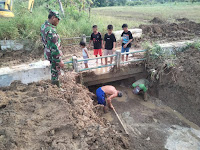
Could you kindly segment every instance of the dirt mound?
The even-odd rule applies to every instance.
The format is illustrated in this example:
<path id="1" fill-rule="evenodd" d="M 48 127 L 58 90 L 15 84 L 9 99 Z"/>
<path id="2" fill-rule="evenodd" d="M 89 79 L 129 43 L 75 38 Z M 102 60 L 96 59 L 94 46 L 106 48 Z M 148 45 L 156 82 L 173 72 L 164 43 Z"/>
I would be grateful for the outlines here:
<path id="1" fill-rule="evenodd" d="M 167 104 L 167 105 L 181 113 L 189 120 L 197 124 L 198 125 L 200 125 L 200 119 L 199 121 L 200 111 L 200 97 L 199 99 L 200 92 L 198 88 L 200 87 L 200 80 L 199 76 L 200 72 L 200 60 L 199 62 L 200 55 L 200 51 L 194 48 L 190 48 L 185 51 L 177 54 L 177 58 L 174 63 L 173 67 L 169 68 L 170 69 L 165 68 L 159 76 L 159 81 L 156 88 L 157 93 L 157 97 Z M 159 60 L 158 63 L 160 63 Z M 161 65 L 156 65 L 159 66 Z"/>
<path id="2" fill-rule="evenodd" d="M 180 40 L 187 40 L 193 38 L 194 38 L 200 35 L 200 23 L 196 23 L 191 21 L 186 21 L 188 22 L 179 23 L 175 23 L 167 24 L 169 23 L 163 24 L 143 25 L 140 25 L 139 28 L 141 28 L 143 30 L 144 38 L 145 39 L 153 41 L 158 40 L 162 41 L 165 40 L 169 41 Z"/>
<path id="3" fill-rule="evenodd" d="M 176 20 L 176 21 L 183 22 L 188 22 L 190 20 L 187 18 L 179 18 L 177 19 Z"/>
<path id="4" fill-rule="evenodd" d="M 22 149 L 27 150 L 32 149 L 55 150 L 76 150 L 81 149 L 88 150 L 92 150 L 96 149 L 101 150 L 107 149 L 108 150 L 112 149 L 119 150 L 129 147 L 128 139 L 125 137 L 117 130 L 106 121 L 100 117 L 98 117 L 97 110 L 101 108 L 100 106 L 95 108 L 93 104 L 93 101 L 90 97 L 91 93 L 83 86 L 75 82 L 75 78 L 72 73 L 68 73 L 63 78 L 63 89 L 61 90 L 46 81 L 25 85 L 15 82 L 9 87 L 0 89 L 0 143 L 0 150 L 13 150 Z"/>
<path id="5" fill-rule="evenodd" d="M 157 17 L 155 17 L 149 22 L 151 23 L 156 24 L 160 24 L 167 23 L 161 19 Z"/>

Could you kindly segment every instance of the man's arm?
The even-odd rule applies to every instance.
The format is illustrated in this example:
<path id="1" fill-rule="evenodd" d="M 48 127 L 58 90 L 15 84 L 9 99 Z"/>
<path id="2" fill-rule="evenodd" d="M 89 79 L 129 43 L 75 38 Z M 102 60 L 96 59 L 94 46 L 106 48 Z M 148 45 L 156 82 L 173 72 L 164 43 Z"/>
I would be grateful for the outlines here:
<path id="1" fill-rule="evenodd" d="M 101 44 L 101 48 L 104 49 L 104 48 L 103 45 L 104 47 L 103 43 L 103 39 L 101 33 L 100 34 Z"/>
<path id="2" fill-rule="evenodd" d="M 85 48 L 84 50 L 88 57 L 89 59 L 89 55 L 87 50 Z"/>
<path id="3" fill-rule="evenodd" d="M 59 48 L 60 41 L 58 40 L 60 40 L 56 34 L 57 33 L 55 33 L 50 30 L 47 35 L 47 43 L 48 45 L 51 49 L 52 61 L 54 61 L 58 63 L 59 63 L 60 67 L 64 67 L 64 63 L 63 63 L 62 59 L 61 55 L 62 57 L 62 52 Z"/>
<path id="4" fill-rule="evenodd" d="M 125 49 L 127 47 L 129 43 L 131 43 L 133 39 L 130 39 L 124 46 Z"/>
<path id="5" fill-rule="evenodd" d="M 92 34 L 91 35 L 89 43 L 89 50 L 90 48 L 92 40 L 93 42 Z"/>
<path id="6" fill-rule="evenodd" d="M 103 43 L 103 38 L 101 41 L 102 49 L 104 49 L 104 47 L 105 47 Z"/>
<path id="7" fill-rule="evenodd" d="M 113 35 L 113 52 L 115 50 L 116 44 L 116 39 L 114 33 Z"/>
<path id="8" fill-rule="evenodd" d="M 128 45 L 128 44 L 132 42 L 133 41 L 133 37 L 131 32 L 129 30 L 129 39 L 131 40 L 127 41 L 129 42 L 125 44 L 124 47 L 125 49 Z"/>
<path id="9" fill-rule="evenodd" d="M 117 97 L 117 92 L 113 94 L 107 98 L 107 101 L 110 108 L 113 109 L 113 107 L 111 101 L 113 98 Z"/>
<path id="10" fill-rule="evenodd" d="M 113 42 L 113 51 L 115 51 L 116 42 Z"/>

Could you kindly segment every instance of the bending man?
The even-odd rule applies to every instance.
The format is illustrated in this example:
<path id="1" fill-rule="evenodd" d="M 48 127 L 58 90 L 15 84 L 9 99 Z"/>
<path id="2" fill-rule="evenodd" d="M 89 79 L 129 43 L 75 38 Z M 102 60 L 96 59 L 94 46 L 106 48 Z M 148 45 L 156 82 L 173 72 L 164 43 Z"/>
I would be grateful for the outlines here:
<path id="1" fill-rule="evenodd" d="M 137 81 L 132 84 L 133 89 L 134 87 L 133 93 L 136 94 L 142 94 L 144 96 L 144 100 L 147 101 L 147 93 L 146 93 L 148 89 L 149 81 L 146 79 L 141 79 Z"/>
<path id="2" fill-rule="evenodd" d="M 122 92 L 118 91 L 117 91 L 115 87 L 110 85 L 106 85 L 106 86 L 99 87 L 96 91 L 97 98 L 98 102 L 98 104 L 104 105 L 104 111 L 105 113 L 107 108 L 106 105 L 107 105 L 106 102 L 106 95 L 109 95 L 107 99 L 108 107 L 110 107 L 112 109 L 114 108 L 111 102 L 112 99 L 116 97 L 122 97 Z"/>

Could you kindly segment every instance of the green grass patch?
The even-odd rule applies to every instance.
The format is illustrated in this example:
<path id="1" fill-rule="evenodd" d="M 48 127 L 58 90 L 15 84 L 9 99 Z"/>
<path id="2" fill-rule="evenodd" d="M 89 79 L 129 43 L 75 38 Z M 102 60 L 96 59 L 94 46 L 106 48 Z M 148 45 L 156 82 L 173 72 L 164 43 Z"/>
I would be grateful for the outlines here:
<path id="1" fill-rule="evenodd" d="M 74 7 L 64 8 L 65 10 L 66 17 L 61 20 L 57 28 L 57 30 L 61 37 L 75 37 L 80 36 L 83 34 L 90 35 L 92 31 L 92 25 L 97 24 L 100 32 L 103 34 L 105 33 L 108 24 L 114 24 L 114 30 L 121 30 L 122 23 L 127 23 L 129 26 L 129 28 L 137 27 L 141 24 L 149 24 L 149 21 L 155 17 L 159 17 L 170 22 L 174 22 L 176 18 L 181 18 L 185 17 L 196 22 L 200 22 L 200 3 L 169 3 L 167 4 L 146 5 L 134 6 L 125 6 L 97 8 L 92 9 L 91 17 L 89 20 L 87 12 L 80 12 Z M 35 5 L 32 13 L 28 12 L 27 7 L 26 8 L 27 3 L 15 3 L 14 11 L 15 17 L 13 18 L 0 18 L 0 39 L 31 39 L 35 41 L 40 40 L 40 27 L 47 19 L 48 14 L 48 10 L 45 4 L 41 5 Z M 60 9 L 57 5 L 52 9 Z"/>

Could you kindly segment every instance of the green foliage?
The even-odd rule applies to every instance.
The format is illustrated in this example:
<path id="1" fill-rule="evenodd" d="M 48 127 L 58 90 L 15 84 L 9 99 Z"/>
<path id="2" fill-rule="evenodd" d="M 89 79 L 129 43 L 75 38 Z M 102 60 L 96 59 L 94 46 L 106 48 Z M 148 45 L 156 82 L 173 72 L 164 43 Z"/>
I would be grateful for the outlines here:
<path id="1" fill-rule="evenodd" d="M 40 28 L 43 23 L 48 19 L 48 13 L 49 9 L 45 8 L 44 6 L 34 7 L 34 9 L 32 13 L 30 13 L 26 8 L 25 10 L 24 5 L 18 5 L 18 7 L 15 7 L 14 14 L 15 12 L 15 17 L 11 18 L 0 18 L 0 22 L 4 22 L 0 24 L 0 39 L 27 39 L 40 40 Z M 80 12 L 75 8 L 77 7 L 68 7 L 64 9 L 65 11 L 66 17 L 61 20 L 57 28 L 58 32 L 61 36 L 70 37 L 79 36 L 84 33 L 85 34 L 89 35 L 91 31 L 91 20 L 89 20 L 88 15 L 86 12 Z M 58 11 L 58 8 L 50 7 L 53 9 L 57 9 Z"/>
<path id="2" fill-rule="evenodd" d="M 162 49 L 159 45 L 155 44 L 154 46 L 150 48 L 148 52 L 149 52 L 149 56 L 154 59 L 164 56 L 162 55 L 164 54 Z"/>
<path id="3" fill-rule="evenodd" d="M 101 1 L 97 0 L 93 0 L 93 6 L 96 7 L 114 6 L 122 6 L 126 5 L 130 6 L 145 5 L 160 4 L 171 3 L 172 1 L 175 5 L 176 4 L 179 2 L 189 2 L 191 3 L 200 2 L 200 0 L 99 0 Z"/>
<path id="4" fill-rule="evenodd" d="M 187 46 L 182 49 L 182 51 L 184 51 L 190 48 L 194 48 L 200 51 L 200 42 L 198 41 L 196 41 L 192 43 L 187 43 Z"/>

